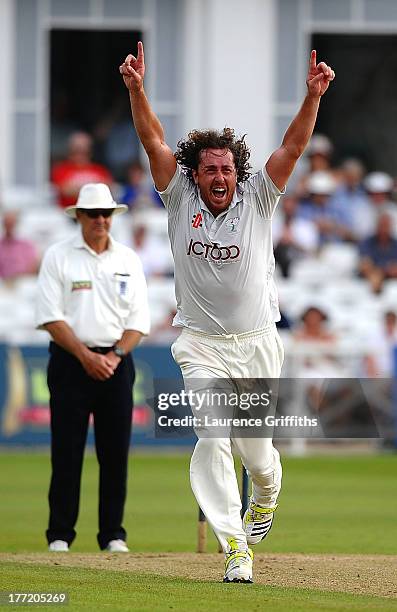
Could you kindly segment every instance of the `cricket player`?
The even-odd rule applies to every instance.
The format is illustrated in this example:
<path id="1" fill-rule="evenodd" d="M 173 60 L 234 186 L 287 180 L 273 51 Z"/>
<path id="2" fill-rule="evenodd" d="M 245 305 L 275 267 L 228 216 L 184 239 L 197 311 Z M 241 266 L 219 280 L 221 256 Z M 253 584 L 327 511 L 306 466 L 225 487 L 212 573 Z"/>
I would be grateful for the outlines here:
<path id="1" fill-rule="evenodd" d="M 300 109 L 289 127 L 279 148 L 273 153 L 260 171 L 250 177 L 248 160 L 250 152 L 243 137 L 237 138 L 232 129 L 192 131 L 184 141 L 180 141 L 175 155 L 165 141 L 162 125 L 150 106 L 144 90 L 145 66 L 143 44 L 139 41 L 137 56 L 128 55 L 119 69 L 129 93 L 134 125 L 149 159 L 152 177 L 169 215 L 169 235 L 175 262 L 175 286 L 178 310 L 173 323 L 183 329 L 172 348 L 172 353 L 182 372 L 187 390 L 191 381 L 202 379 L 266 379 L 279 377 L 283 360 L 283 349 L 275 324 L 280 316 L 273 278 L 274 260 L 271 233 L 271 221 L 274 210 L 297 161 L 304 151 L 313 131 L 321 98 L 336 74 L 325 62 L 317 63 L 315 50 L 311 52 L 307 81 L 307 93 Z M 225 552 L 224 582 L 252 582 L 253 555 L 249 546 L 262 540 L 270 530 L 280 490 L 282 473 L 279 455 L 270 438 L 212 437 L 195 429 L 199 438 L 192 455 L 190 473 L 193 492 Z M 252 479 L 253 487 L 248 510 L 241 520 L 241 503 L 231 448 L 239 454 Z"/>

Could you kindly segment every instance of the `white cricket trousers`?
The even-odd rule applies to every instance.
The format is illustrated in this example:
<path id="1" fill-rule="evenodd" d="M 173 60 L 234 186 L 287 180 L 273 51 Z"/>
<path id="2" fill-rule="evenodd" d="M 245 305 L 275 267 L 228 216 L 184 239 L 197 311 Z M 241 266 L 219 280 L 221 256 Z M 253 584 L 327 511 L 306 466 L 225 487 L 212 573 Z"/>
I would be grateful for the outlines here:
<path id="1" fill-rule="evenodd" d="M 201 432 L 195 429 L 199 438 L 191 458 L 190 471 L 191 486 L 198 503 L 215 533 L 224 551 L 228 549 L 227 538 L 235 538 L 241 548 L 247 548 L 246 536 L 242 526 L 241 509 L 241 501 L 232 452 L 239 455 L 252 480 L 253 488 L 252 492 L 255 502 L 266 507 L 274 507 L 281 487 L 282 470 L 278 451 L 274 448 L 270 437 L 245 438 L 228 437 L 224 438 L 201 437 Z M 220 379 L 243 378 L 248 379 L 264 378 L 279 379 L 284 356 L 282 343 L 274 324 L 264 329 L 237 335 L 211 336 L 184 328 L 181 334 L 171 347 L 173 357 L 182 370 L 186 391 L 192 390 L 197 393 L 199 379 Z"/>

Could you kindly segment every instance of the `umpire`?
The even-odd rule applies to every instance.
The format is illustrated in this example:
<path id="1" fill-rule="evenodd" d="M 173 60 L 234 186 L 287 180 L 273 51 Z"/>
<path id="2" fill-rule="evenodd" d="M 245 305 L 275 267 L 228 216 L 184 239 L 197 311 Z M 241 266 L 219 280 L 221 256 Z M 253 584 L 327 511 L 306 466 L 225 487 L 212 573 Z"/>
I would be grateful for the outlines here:
<path id="1" fill-rule="evenodd" d="M 91 184 L 82 186 L 76 205 L 66 208 L 67 215 L 78 220 L 80 228 L 75 237 L 53 245 L 45 254 L 39 276 L 37 312 L 37 327 L 48 331 L 52 338 L 49 349 L 48 382 L 50 401 L 52 442 L 51 447 L 52 473 L 49 494 L 50 517 L 46 534 L 50 551 L 67 551 L 76 535 L 74 528 L 78 517 L 82 464 L 90 416 L 93 413 L 96 452 L 100 469 L 99 486 L 99 547 L 112 552 L 128 552 L 122 520 L 126 496 L 127 468 L 132 416 L 132 390 L 135 374 L 130 352 L 149 331 L 149 318 L 146 283 L 139 258 L 132 250 L 114 240 L 109 233 L 113 216 L 125 212 L 128 207 L 116 204 L 106 184 Z"/>

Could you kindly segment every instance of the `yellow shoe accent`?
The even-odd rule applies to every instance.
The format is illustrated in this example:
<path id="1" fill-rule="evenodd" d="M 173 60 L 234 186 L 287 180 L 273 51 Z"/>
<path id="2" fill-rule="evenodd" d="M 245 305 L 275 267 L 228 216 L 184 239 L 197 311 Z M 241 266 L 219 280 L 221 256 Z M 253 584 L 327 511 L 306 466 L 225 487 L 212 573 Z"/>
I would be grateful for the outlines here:
<path id="1" fill-rule="evenodd" d="M 239 549 L 237 542 L 235 538 L 231 538 L 227 540 L 229 545 L 229 552 L 226 553 L 225 560 L 225 574 L 222 582 L 228 583 L 232 582 L 241 583 L 252 583 L 252 571 L 253 553 L 251 549 L 243 550 Z"/>
<path id="2" fill-rule="evenodd" d="M 237 550 L 239 550 L 239 547 L 236 539 L 234 538 L 228 538 L 227 541 L 229 545 L 229 552 Z"/>
<path id="3" fill-rule="evenodd" d="M 278 507 L 278 504 L 271 508 L 266 508 L 254 503 L 251 497 L 250 504 L 243 517 L 243 528 L 247 537 L 248 544 L 253 545 L 258 543 L 266 537 L 272 526 L 274 513 Z"/>
<path id="4" fill-rule="evenodd" d="M 266 508 L 257 505 L 253 503 L 250 506 L 250 507 L 254 513 L 257 513 L 261 515 L 264 514 L 270 514 L 274 513 L 277 509 L 278 508 L 278 504 L 272 508 Z"/>

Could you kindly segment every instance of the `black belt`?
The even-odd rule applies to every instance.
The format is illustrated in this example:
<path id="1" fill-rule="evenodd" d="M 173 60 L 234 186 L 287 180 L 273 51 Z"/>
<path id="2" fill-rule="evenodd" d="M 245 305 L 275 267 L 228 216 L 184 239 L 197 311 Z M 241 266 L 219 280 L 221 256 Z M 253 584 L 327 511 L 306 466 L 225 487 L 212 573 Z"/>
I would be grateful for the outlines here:
<path id="1" fill-rule="evenodd" d="M 112 346 L 108 347 L 87 347 L 90 351 L 101 354 L 106 354 L 112 351 L 114 347 L 115 346 Z"/>
<path id="2" fill-rule="evenodd" d="M 90 351 L 101 354 L 106 354 L 112 351 L 114 347 L 114 345 L 106 347 L 87 347 Z M 53 341 L 50 341 L 50 353 L 52 354 L 58 352 L 67 353 L 71 354 L 70 353 L 58 345 Z"/>

